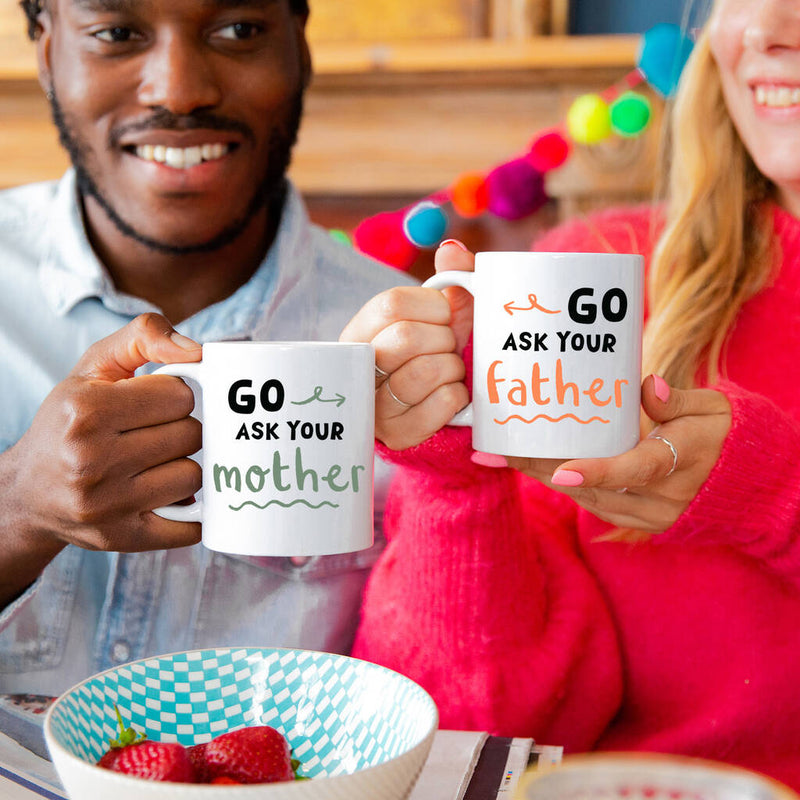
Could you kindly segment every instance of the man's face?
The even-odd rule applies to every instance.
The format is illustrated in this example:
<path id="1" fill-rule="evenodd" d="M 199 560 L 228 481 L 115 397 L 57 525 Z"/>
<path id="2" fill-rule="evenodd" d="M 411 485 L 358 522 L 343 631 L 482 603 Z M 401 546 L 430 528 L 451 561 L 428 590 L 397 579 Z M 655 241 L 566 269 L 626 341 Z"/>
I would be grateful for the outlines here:
<path id="1" fill-rule="evenodd" d="M 180 252 L 209 249 L 232 240 L 281 185 L 299 123 L 303 92 L 309 69 L 303 19 L 291 13 L 284 0 L 53 0 L 43 16 L 44 32 L 39 41 L 40 63 L 53 91 L 53 115 L 77 170 L 83 191 L 93 197 L 121 231 L 159 250 Z"/>

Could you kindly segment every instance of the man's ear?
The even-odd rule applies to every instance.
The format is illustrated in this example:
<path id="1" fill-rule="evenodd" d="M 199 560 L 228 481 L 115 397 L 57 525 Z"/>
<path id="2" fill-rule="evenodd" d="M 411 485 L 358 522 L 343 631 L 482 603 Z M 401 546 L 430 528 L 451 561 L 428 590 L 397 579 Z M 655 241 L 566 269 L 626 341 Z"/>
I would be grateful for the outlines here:
<path id="1" fill-rule="evenodd" d="M 37 65 L 38 67 L 38 79 L 41 87 L 47 93 L 51 92 L 52 86 L 51 54 L 52 34 L 52 18 L 48 10 L 44 9 L 39 15 L 38 20 L 39 25 L 36 38 Z"/>

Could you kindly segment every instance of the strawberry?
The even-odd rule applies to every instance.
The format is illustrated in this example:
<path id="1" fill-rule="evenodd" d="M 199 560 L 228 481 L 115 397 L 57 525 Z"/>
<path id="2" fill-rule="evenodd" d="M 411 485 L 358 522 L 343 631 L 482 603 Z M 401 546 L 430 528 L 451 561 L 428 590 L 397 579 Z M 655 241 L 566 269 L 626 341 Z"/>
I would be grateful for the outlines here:
<path id="1" fill-rule="evenodd" d="M 208 743 L 202 743 L 187 747 L 187 753 L 192 764 L 195 773 L 196 779 L 198 783 L 206 783 L 210 782 L 210 777 L 207 770 L 205 760 L 205 751 Z"/>
<path id="2" fill-rule="evenodd" d="M 255 726 L 225 733 L 204 744 L 189 748 L 190 757 L 201 780 L 211 782 L 218 778 L 225 777 L 244 784 L 290 781 L 295 779 L 289 744 L 280 732 L 270 726 Z"/>
<path id="3" fill-rule="evenodd" d="M 119 738 L 110 741 L 110 748 L 97 762 L 100 767 L 128 775 L 152 780 L 191 783 L 196 782 L 195 770 L 185 747 L 177 743 L 163 743 L 147 740 L 145 734 L 137 732 L 131 728 L 125 728 L 119 710 L 115 708 L 120 728 Z"/>

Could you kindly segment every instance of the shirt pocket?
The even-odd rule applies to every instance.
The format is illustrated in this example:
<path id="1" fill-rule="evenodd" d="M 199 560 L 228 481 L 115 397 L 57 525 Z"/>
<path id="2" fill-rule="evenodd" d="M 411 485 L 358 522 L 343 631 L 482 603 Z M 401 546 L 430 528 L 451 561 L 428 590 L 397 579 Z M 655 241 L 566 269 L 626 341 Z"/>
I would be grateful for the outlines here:
<path id="1" fill-rule="evenodd" d="M 8 616 L 0 633 L 0 673 L 19 673 L 50 669 L 58 666 L 62 659 L 76 596 L 80 571 L 82 553 L 78 548 L 66 547 L 48 566 L 37 581 L 23 596 L 3 613 Z"/>

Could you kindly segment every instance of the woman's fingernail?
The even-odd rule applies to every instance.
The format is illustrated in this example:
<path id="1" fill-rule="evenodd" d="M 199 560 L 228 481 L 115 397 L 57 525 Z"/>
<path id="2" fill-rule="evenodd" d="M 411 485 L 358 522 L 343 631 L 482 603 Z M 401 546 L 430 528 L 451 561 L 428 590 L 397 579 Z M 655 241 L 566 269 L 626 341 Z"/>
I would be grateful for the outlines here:
<path id="1" fill-rule="evenodd" d="M 464 243 L 459 240 L 453 238 L 442 241 L 439 246 L 442 247 L 446 245 L 454 245 L 460 248 L 463 252 L 468 252 L 468 249 Z"/>
<path id="2" fill-rule="evenodd" d="M 504 456 L 500 455 L 487 453 L 479 451 L 475 451 L 471 456 L 471 460 L 472 462 L 483 466 L 497 468 L 508 466 L 508 461 Z"/>
<path id="3" fill-rule="evenodd" d="M 666 381 L 658 375 L 653 375 L 654 389 L 657 398 L 664 403 L 668 402 L 670 395 L 670 388 Z"/>
<path id="4" fill-rule="evenodd" d="M 555 485 L 570 487 L 580 486 L 584 481 L 584 476 L 580 473 L 576 471 L 564 469 L 560 469 L 555 472 L 551 478 L 551 483 Z"/>
<path id="5" fill-rule="evenodd" d="M 171 340 L 180 348 L 188 351 L 200 349 L 201 345 L 193 340 L 175 331 L 170 336 Z"/>

